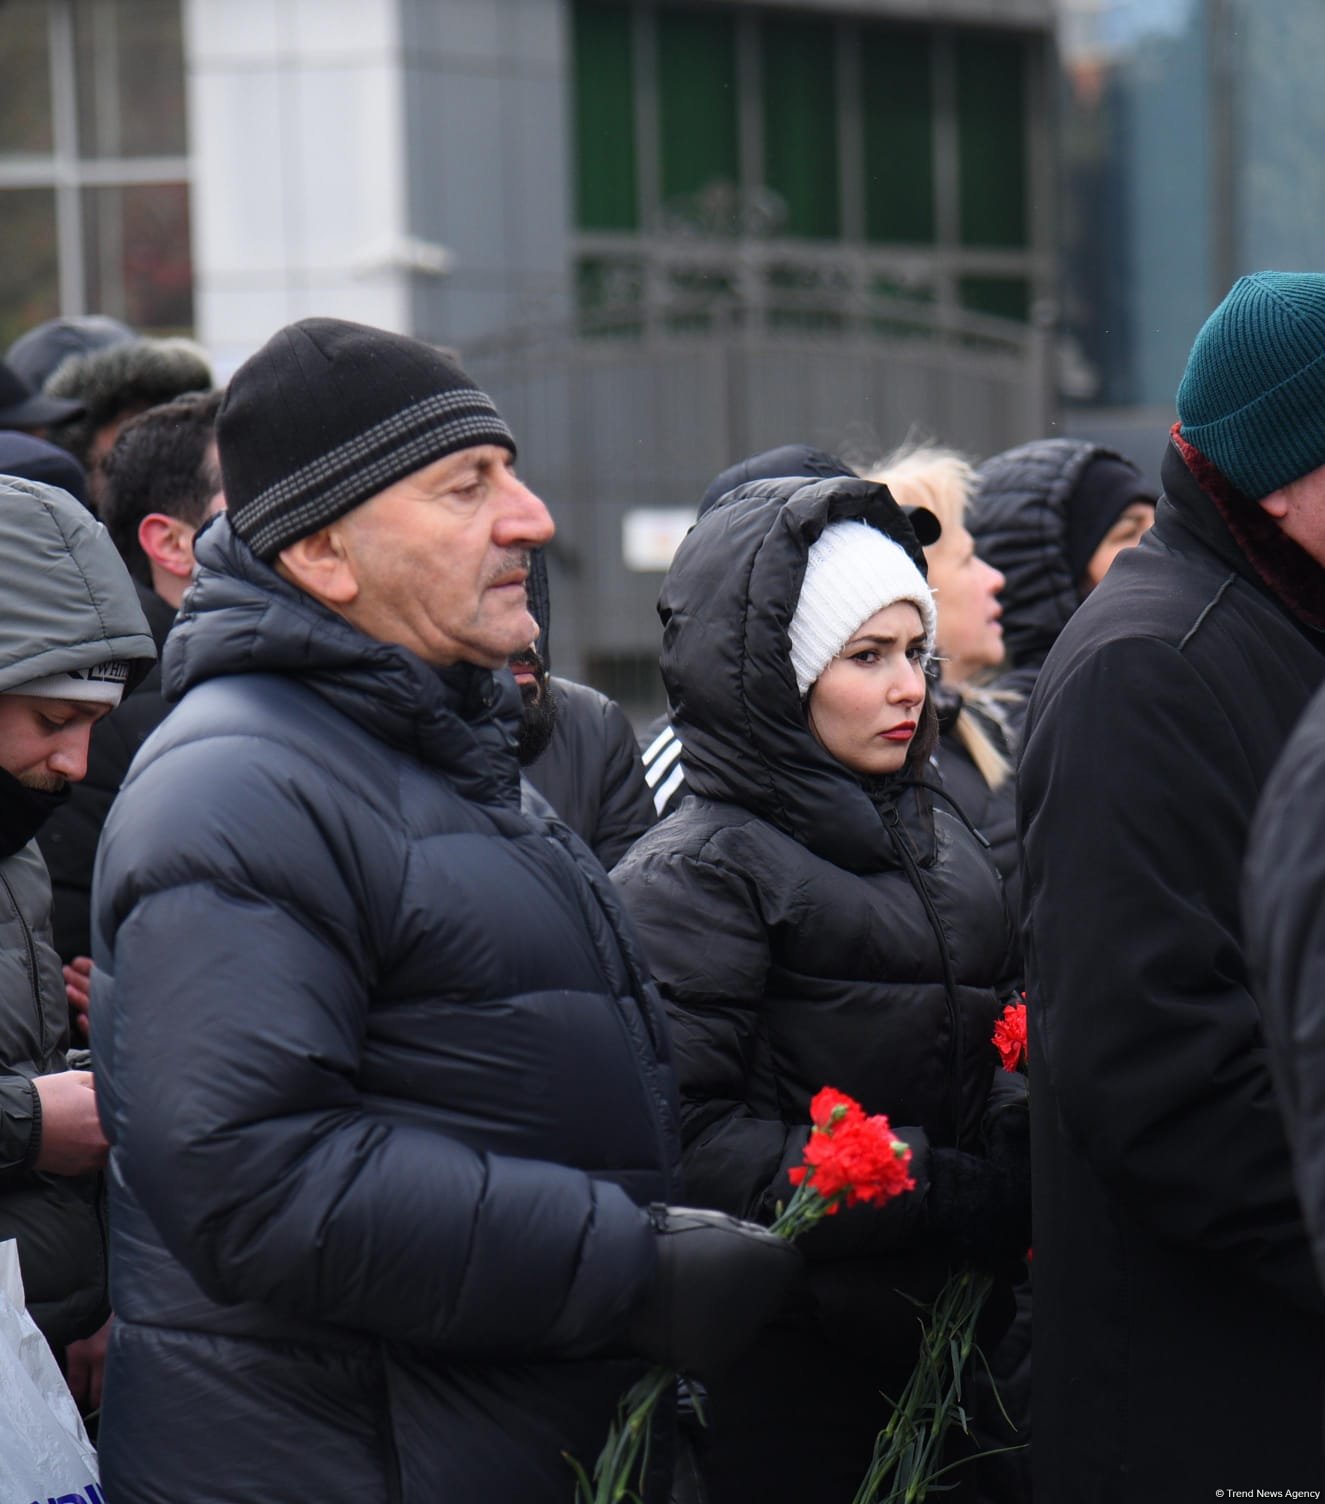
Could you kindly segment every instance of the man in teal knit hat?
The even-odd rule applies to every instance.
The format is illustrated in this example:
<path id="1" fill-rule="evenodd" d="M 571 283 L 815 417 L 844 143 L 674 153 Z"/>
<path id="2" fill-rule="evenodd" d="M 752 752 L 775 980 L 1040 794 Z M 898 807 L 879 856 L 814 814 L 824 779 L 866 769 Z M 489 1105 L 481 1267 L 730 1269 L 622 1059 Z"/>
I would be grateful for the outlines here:
<path id="1" fill-rule="evenodd" d="M 1264 272 L 1240 279 L 1198 333 L 1182 379 L 1154 527 L 1077 610 L 1047 659 L 1030 706 L 1017 790 L 1026 888 L 1023 918 L 1031 1033 L 1036 1292 L 1034 1473 L 1036 1497 L 1087 1504 L 1217 1498 L 1223 1489 L 1321 1489 L 1325 1303 L 1300 1213 L 1239 916 L 1239 880 L 1258 796 L 1292 726 L 1325 674 L 1325 274 Z"/>

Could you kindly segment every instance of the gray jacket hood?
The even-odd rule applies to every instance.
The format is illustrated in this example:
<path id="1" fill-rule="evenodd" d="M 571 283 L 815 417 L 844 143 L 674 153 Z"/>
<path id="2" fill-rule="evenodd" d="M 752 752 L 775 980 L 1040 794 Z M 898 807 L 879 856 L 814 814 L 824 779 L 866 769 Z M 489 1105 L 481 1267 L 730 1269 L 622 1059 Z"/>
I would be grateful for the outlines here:
<path id="1" fill-rule="evenodd" d="M 130 662 L 127 688 L 134 687 L 148 671 L 157 654 L 132 581 L 105 528 L 86 509 L 59 488 L 8 476 L 0 478 L 0 552 L 4 581 L 4 610 L 0 612 L 0 694 L 36 679 L 117 659 Z"/>

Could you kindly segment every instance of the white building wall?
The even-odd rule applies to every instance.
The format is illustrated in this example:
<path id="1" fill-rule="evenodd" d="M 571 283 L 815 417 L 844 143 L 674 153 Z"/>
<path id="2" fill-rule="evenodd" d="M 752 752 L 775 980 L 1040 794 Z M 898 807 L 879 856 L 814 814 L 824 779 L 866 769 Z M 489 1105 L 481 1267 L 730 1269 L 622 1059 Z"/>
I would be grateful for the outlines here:
<path id="1" fill-rule="evenodd" d="M 566 0 L 401 0 L 410 224 L 415 238 L 446 244 L 456 258 L 446 278 L 415 277 L 413 333 L 461 349 L 475 338 L 565 318 L 568 310 L 569 243 L 573 208 L 569 12 Z"/>
<path id="2" fill-rule="evenodd" d="M 338 316 L 403 331 L 411 330 L 410 263 L 429 253 L 408 243 L 405 114 L 398 0 L 185 0 L 185 43 L 193 185 L 193 235 L 197 331 L 224 376 L 283 324 L 314 313 Z"/>

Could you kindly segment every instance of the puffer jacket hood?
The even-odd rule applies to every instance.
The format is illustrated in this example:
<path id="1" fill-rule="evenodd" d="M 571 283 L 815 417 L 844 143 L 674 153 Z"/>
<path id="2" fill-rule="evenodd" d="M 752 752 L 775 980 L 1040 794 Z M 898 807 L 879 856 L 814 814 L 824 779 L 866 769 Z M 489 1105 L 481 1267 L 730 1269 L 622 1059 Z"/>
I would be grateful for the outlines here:
<path id="1" fill-rule="evenodd" d="M 1000 571 L 1007 581 L 1001 594 L 1003 636 L 1010 663 L 1015 668 L 1039 665 L 1082 600 L 1068 559 L 1066 506 L 1085 468 L 1101 456 L 1131 464 L 1114 450 L 1085 441 L 1058 438 L 1034 441 L 995 455 L 976 469 L 977 487 L 965 519 L 980 558 Z"/>
<path id="2" fill-rule="evenodd" d="M 60 488 L 11 476 L 0 479 L 0 556 L 7 564 L 5 608 L 0 614 L 0 693 L 11 691 L 29 681 L 118 659 L 129 663 L 128 689 L 145 677 L 156 657 L 156 649 L 132 581 L 104 526 Z"/>
<path id="3" fill-rule="evenodd" d="M 692 791 L 706 798 L 738 804 L 764 818 L 809 849 L 850 870 L 869 870 L 892 863 L 891 848 L 864 783 L 824 750 L 808 728 L 790 659 L 789 633 L 811 545 L 831 522 L 860 519 L 900 544 L 924 574 L 924 555 L 908 520 L 884 486 L 853 478 L 813 481 L 786 478 L 743 485 L 701 519 L 681 545 L 664 582 L 658 607 L 664 630 L 661 666 L 677 732 L 685 747 L 687 781 Z"/>
<path id="4" fill-rule="evenodd" d="M 372 639 L 280 577 L 235 534 L 222 513 L 196 539 L 197 572 L 170 635 L 163 658 L 162 675 L 165 698 L 175 702 L 196 685 L 227 674 L 264 673 L 294 676 L 381 740 L 447 772 L 463 797 L 483 803 L 518 802 L 518 769 L 512 753 L 520 717 L 520 697 L 512 676 L 464 664 L 437 670 L 405 648 Z M 483 748 L 493 755 L 475 756 Z"/>
<path id="5" fill-rule="evenodd" d="M 800 444 L 793 444 L 778 447 L 746 458 L 720 472 L 707 488 L 699 503 L 698 512 L 702 517 L 724 498 L 742 486 L 754 481 L 793 477 L 808 479 L 853 478 L 855 473 L 837 458 L 818 448 Z"/>

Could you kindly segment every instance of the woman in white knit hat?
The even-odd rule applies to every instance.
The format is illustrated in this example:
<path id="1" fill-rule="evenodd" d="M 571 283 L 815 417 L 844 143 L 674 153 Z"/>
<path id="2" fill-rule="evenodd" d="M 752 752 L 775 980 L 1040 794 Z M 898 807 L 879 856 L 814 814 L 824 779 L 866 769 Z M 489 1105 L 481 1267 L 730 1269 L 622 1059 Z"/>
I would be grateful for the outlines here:
<path id="1" fill-rule="evenodd" d="M 887 1115 L 912 1148 L 916 1189 L 881 1209 L 858 1207 L 823 1223 L 803 1240 L 807 1274 L 799 1299 L 744 1358 L 724 1372 L 703 1375 L 711 1403 L 699 1459 L 710 1504 L 791 1504 L 853 1497 L 888 1406 L 914 1365 L 919 1332 L 915 1302 L 931 1299 L 956 1262 L 1012 1267 L 1030 1238 L 1025 1105 L 989 1043 L 1007 977 L 1009 932 L 1000 883 L 978 838 L 923 780 L 936 729 L 924 672 L 937 627 L 921 546 L 939 533 L 931 513 L 904 514 L 884 486 L 846 479 L 756 481 L 740 487 L 702 518 L 680 548 L 662 589 L 663 676 L 685 750 L 690 797 L 635 845 L 612 873 L 636 922 L 669 1011 L 681 1090 L 687 1199 L 769 1222 L 807 1143 L 810 1097 L 829 1084 Z"/>

